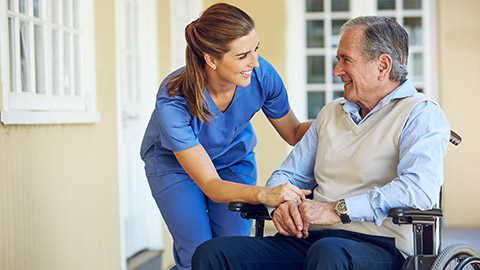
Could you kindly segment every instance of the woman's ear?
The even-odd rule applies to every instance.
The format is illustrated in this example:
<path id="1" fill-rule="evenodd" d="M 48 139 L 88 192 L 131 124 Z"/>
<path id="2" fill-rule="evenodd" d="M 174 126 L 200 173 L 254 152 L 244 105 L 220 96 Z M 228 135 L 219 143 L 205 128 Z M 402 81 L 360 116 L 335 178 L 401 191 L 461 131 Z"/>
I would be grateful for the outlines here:
<path id="1" fill-rule="evenodd" d="M 204 59 L 207 65 L 214 70 L 216 70 L 217 67 L 215 63 L 215 58 L 212 56 L 208 54 L 205 54 L 204 57 Z"/>
<path id="2" fill-rule="evenodd" d="M 387 54 L 381 54 L 378 59 L 379 79 L 389 79 L 392 67 L 392 58 Z"/>

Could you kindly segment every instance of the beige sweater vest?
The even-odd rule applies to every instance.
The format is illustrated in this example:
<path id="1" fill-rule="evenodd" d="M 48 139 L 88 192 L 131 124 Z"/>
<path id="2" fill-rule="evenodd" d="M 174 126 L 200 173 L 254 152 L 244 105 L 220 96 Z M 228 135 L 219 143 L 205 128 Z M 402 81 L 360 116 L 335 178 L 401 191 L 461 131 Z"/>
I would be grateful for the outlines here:
<path id="1" fill-rule="evenodd" d="M 399 139 L 410 112 L 416 104 L 427 99 L 423 94 L 418 94 L 412 97 L 394 100 L 373 114 L 363 123 L 357 126 L 350 117 L 343 109 L 339 99 L 327 104 L 320 114 L 317 129 L 318 141 L 316 162 L 314 172 L 318 185 L 314 192 L 314 200 L 330 202 L 364 193 L 376 187 L 381 187 L 390 182 L 397 176 L 397 167 L 399 160 Z M 391 218 L 386 218 L 381 226 L 377 226 L 373 223 L 365 222 L 353 222 L 349 224 L 337 224 L 330 226 L 313 227 L 310 229 L 319 229 L 330 228 L 348 230 L 366 234 L 392 237 L 396 238 L 396 247 L 405 255 L 413 254 L 412 226 L 400 226 L 393 224 Z"/>

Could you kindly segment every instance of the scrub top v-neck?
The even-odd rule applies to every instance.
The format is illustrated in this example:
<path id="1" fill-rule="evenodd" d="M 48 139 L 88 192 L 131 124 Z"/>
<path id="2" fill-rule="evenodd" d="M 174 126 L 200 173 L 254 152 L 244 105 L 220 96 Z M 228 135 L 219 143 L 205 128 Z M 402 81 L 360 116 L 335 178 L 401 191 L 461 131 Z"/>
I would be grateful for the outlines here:
<path id="1" fill-rule="evenodd" d="M 254 159 L 253 151 L 257 141 L 253 128 L 250 121 L 254 114 L 261 109 L 268 118 L 277 119 L 286 115 L 290 109 L 286 89 L 279 75 L 270 63 L 259 56 L 259 67 L 254 69 L 251 76 L 251 83 L 245 87 L 238 86 L 229 107 L 223 112 L 219 110 L 206 89 L 204 87 L 204 94 L 210 112 L 216 116 L 210 119 L 211 123 L 207 124 L 196 117 L 191 116 L 182 90 L 175 98 L 166 93 L 166 86 L 169 80 L 181 72 L 182 68 L 171 73 L 161 84 L 157 96 L 156 105 L 147 128 L 142 144 L 141 153 L 142 158 L 153 153 L 156 159 L 156 170 L 158 175 L 173 173 L 186 173 L 173 155 L 173 151 L 181 151 L 192 147 L 200 143 L 205 148 L 217 170 L 228 167 L 245 159 Z"/>
<path id="2" fill-rule="evenodd" d="M 211 107 L 209 108 L 211 112 L 214 110 L 218 111 L 219 114 L 223 114 L 224 113 L 229 109 L 233 102 L 234 102 L 237 91 L 238 86 L 235 86 L 234 92 L 231 100 L 227 107 L 224 111 L 220 110 L 210 94 L 206 88 L 204 88 L 204 94 L 207 100 L 207 102 Z"/>

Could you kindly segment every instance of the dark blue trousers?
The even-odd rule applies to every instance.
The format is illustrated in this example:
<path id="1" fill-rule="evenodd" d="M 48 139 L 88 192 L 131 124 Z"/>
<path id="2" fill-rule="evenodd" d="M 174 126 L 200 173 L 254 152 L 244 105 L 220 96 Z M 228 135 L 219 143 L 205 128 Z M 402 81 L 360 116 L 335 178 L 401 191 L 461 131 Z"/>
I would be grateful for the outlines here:
<path id="1" fill-rule="evenodd" d="M 310 231 L 308 239 L 298 239 L 294 237 L 287 237 L 279 234 L 269 237 L 222 237 L 210 240 L 197 247 L 192 259 L 192 270 L 218 269 L 243 270 L 251 270 L 255 269 L 262 270 L 273 269 L 277 270 L 312 269 L 360 269 L 371 270 L 382 269 L 389 270 L 400 269 L 404 261 L 403 255 L 396 249 L 394 238 L 374 236 L 340 230 L 322 230 L 318 231 Z"/>

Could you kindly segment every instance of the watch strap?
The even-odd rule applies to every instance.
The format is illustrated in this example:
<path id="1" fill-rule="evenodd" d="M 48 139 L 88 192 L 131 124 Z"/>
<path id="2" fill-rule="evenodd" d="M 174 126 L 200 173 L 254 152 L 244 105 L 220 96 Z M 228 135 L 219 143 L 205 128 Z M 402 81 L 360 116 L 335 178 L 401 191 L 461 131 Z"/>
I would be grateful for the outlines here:
<path id="1" fill-rule="evenodd" d="M 342 199 L 336 204 L 335 208 L 336 212 L 339 216 L 343 224 L 347 224 L 351 222 L 351 220 L 349 216 L 348 217 L 348 212 L 346 207 L 346 203 L 344 199 Z"/>
<path id="2" fill-rule="evenodd" d="M 341 214 L 339 215 L 341 220 L 341 221 L 343 224 L 347 224 L 351 222 L 351 220 L 349 216 L 347 215 L 349 214 Z"/>

